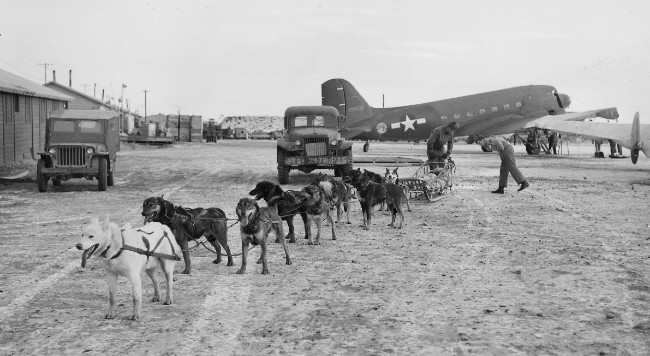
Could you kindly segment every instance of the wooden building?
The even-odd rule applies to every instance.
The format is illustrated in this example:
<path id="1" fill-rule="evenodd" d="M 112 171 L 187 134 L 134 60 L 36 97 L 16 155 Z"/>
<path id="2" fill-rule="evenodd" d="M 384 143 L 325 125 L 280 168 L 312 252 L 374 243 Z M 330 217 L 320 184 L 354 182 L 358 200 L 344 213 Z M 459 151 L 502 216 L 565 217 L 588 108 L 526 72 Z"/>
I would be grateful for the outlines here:
<path id="1" fill-rule="evenodd" d="M 46 120 L 50 112 L 57 109 L 67 109 L 67 105 L 73 98 L 32 81 L 0 69 L 0 167 L 13 162 L 34 158 L 32 154 L 44 148 L 46 127 Z"/>
<path id="2" fill-rule="evenodd" d="M 72 98 L 68 105 L 68 110 L 115 110 L 117 109 L 110 104 L 94 97 L 81 92 L 73 88 L 54 81 L 51 81 L 43 85 Z"/>

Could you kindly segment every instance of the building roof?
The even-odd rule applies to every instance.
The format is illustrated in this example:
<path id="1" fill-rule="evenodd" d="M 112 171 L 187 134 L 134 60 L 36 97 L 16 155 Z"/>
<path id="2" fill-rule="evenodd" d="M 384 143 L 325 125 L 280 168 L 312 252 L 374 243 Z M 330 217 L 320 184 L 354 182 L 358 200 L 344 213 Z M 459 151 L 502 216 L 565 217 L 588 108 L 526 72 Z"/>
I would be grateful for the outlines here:
<path id="1" fill-rule="evenodd" d="M 66 101 L 71 101 L 73 98 L 69 96 L 19 76 L 7 71 L 0 69 L 0 91 L 5 92 L 22 95 Z"/>
<path id="2" fill-rule="evenodd" d="M 110 119 L 115 117 L 119 117 L 120 113 L 116 111 L 104 110 L 69 110 L 59 109 L 51 112 L 49 117 L 57 119 L 76 119 L 99 120 L 105 120 Z"/>
<path id="3" fill-rule="evenodd" d="M 56 91 L 65 93 L 68 92 L 74 95 L 79 96 L 98 104 L 109 108 L 113 106 L 96 98 L 74 89 L 74 88 L 66 86 L 54 81 L 51 81 L 43 85 L 49 88 L 53 88 Z"/>

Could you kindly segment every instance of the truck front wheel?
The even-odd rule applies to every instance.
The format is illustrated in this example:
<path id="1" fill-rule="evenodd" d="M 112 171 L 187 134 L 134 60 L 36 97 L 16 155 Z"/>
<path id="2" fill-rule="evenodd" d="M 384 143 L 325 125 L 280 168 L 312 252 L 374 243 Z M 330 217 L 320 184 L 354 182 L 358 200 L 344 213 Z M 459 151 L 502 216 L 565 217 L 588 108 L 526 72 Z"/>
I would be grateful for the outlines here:
<path id="1" fill-rule="evenodd" d="M 38 188 L 39 192 L 47 192 L 47 186 L 49 178 L 49 177 L 40 172 L 43 170 L 41 169 L 46 167 L 46 163 L 44 159 L 42 158 L 38 160 L 37 167 L 37 178 Z"/>
<path id="2" fill-rule="evenodd" d="M 107 186 L 114 186 L 114 164 L 111 168 L 111 169 L 107 174 Z"/>
<path id="3" fill-rule="evenodd" d="M 107 160 L 104 158 L 100 157 L 99 160 L 99 166 L 97 180 L 98 178 L 98 190 L 101 191 L 106 191 L 107 187 Z"/>
<path id="4" fill-rule="evenodd" d="M 282 150 L 278 150 L 278 175 L 279 183 L 282 184 L 287 184 L 288 182 L 289 172 L 291 167 L 283 163 L 286 156 L 286 152 Z"/>

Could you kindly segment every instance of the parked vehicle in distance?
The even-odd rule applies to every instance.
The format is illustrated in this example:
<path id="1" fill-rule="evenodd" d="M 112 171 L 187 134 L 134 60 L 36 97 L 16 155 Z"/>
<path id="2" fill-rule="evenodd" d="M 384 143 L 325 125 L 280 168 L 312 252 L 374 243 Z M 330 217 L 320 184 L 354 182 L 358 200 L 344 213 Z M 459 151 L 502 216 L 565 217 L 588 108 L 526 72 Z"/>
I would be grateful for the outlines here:
<path id="1" fill-rule="evenodd" d="M 51 112 L 46 124 L 46 134 L 44 152 L 38 152 L 37 174 L 38 190 L 45 193 L 48 188 L 48 182 L 51 177 L 54 186 L 62 185 L 60 182 L 75 178 L 97 179 L 99 191 L 105 191 L 108 186 L 113 186 L 117 152 L 120 148 L 119 125 L 120 114 L 114 111 L 94 110 L 56 110 Z"/>

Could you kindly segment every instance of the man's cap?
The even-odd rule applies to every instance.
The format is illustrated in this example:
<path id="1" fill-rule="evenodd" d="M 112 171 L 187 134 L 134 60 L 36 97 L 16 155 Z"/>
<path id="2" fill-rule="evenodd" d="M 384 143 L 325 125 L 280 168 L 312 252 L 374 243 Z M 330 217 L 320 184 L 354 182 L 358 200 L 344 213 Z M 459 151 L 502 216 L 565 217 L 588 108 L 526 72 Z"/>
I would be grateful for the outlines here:
<path id="1" fill-rule="evenodd" d="M 454 121 L 448 124 L 448 127 L 452 129 L 452 130 L 456 130 L 460 127 L 459 126 L 458 122 Z"/>

